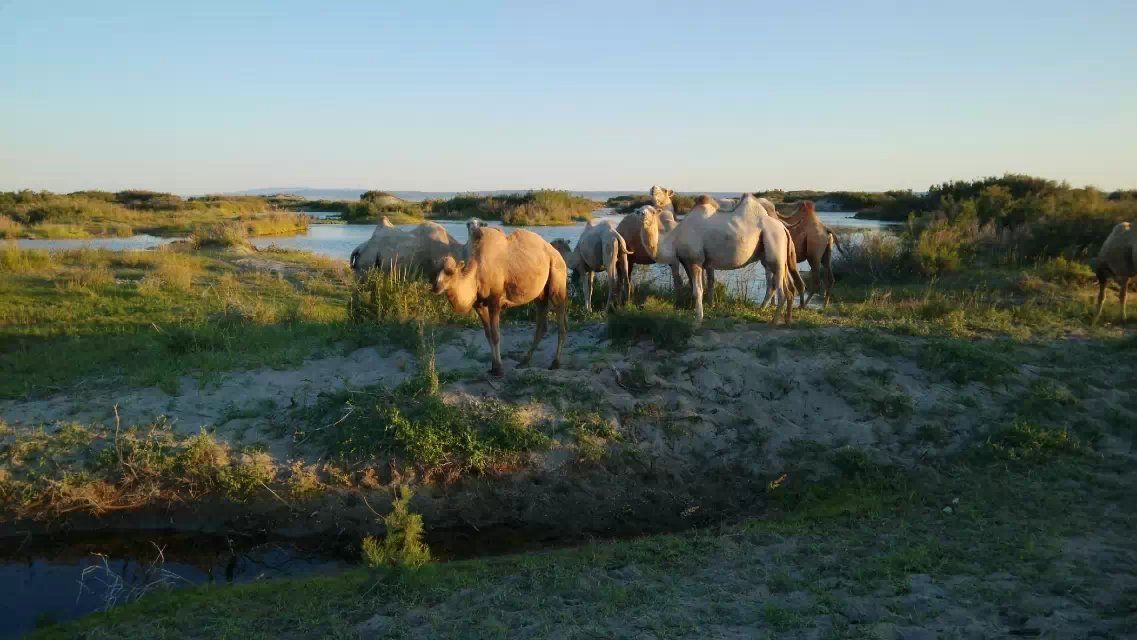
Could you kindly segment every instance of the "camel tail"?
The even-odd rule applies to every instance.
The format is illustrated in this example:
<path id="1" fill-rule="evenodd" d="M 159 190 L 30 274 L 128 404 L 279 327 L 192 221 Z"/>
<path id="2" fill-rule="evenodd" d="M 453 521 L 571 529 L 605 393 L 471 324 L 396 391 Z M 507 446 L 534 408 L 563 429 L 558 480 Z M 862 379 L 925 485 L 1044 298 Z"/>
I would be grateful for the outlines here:
<path id="1" fill-rule="evenodd" d="M 804 281 L 798 269 L 798 258 L 796 252 L 796 248 L 787 228 L 786 233 L 787 242 L 788 246 L 787 251 L 787 280 L 789 281 L 791 294 L 795 288 L 799 296 L 800 306 L 805 307 L 805 295 L 806 289 Z"/>
<path id="2" fill-rule="evenodd" d="M 846 251 L 839 241 L 838 236 L 833 230 L 828 227 L 825 227 L 825 230 L 832 240 L 833 243 L 842 254 L 846 254 Z"/>

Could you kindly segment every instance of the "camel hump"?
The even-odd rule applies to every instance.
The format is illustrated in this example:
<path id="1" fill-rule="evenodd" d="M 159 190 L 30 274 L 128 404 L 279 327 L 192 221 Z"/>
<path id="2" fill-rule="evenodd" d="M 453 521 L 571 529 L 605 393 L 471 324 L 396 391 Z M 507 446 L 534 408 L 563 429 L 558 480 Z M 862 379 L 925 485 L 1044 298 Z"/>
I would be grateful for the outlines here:
<path id="1" fill-rule="evenodd" d="M 695 198 L 695 206 L 704 205 L 710 205 L 717 206 L 717 201 L 709 195 L 705 194 L 701 194 Z"/>

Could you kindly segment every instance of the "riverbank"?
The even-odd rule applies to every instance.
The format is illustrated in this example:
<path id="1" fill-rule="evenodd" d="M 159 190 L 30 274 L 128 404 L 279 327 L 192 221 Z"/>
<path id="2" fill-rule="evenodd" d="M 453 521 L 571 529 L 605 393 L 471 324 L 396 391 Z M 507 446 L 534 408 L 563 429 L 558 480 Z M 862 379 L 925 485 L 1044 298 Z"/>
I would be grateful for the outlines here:
<path id="1" fill-rule="evenodd" d="M 1010 436 L 981 444 L 953 460 L 903 472 L 862 462 L 848 465 L 838 480 L 805 485 L 790 474 L 762 489 L 772 505 L 762 518 L 690 533 L 587 545 L 576 549 L 428 565 L 418 570 L 356 570 L 325 577 L 270 581 L 228 588 L 200 587 L 149 595 L 139 602 L 40 632 L 33 637 L 329 637 L 541 637 L 547 634 L 613 636 L 644 634 L 696 637 L 767 634 L 788 637 L 934 637 L 941 634 L 980 638 L 1015 636 L 1122 638 L 1137 632 L 1137 551 L 1131 535 L 1135 513 L 1117 507 L 1136 487 L 1131 459 L 1101 454 L 1076 442 Z"/>
<path id="2" fill-rule="evenodd" d="M 139 234 L 182 237 L 209 232 L 218 227 L 236 227 L 249 236 L 284 235 L 302 232 L 308 228 L 308 217 L 276 208 L 264 198 L 249 196 L 184 198 L 171 194 L 142 191 L 103 192 L 87 191 L 63 195 L 46 192 L 21 191 L 0 193 L 0 238 L 65 239 L 108 237 L 127 237 Z"/>
<path id="3" fill-rule="evenodd" d="M 945 272 L 933 284 L 866 267 L 857 254 L 840 270 L 835 304 L 796 312 L 793 329 L 768 329 L 769 313 L 729 290 L 719 290 L 701 329 L 646 282 L 639 287 L 641 307 L 606 318 L 571 307 L 572 324 L 560 371 L 546 371 L 554 340 L 545 338 L 530 369 L 516 366 L 533 328 L 527 310 L 513 311 L 503 332 L 506 379 L 486 378 L 486 342 L 471 318 L 454 316 L 421 285 L 381 279 L 374 294 L 354 293 L 347 264 L 289 250 L 180 245 L 137 252 L 0 250 L 0 417 L 0 517 L 5 535 L 23 532 L 167 529 L 227 533 L 270 530 L 284 536 L 380 534 L 394 486 L 411 485 L 419 492 L 412 504 L 430 531 L 475 531 L 504 527 L 602 537 L 703 527 L 761 517 L 782 504 L 778 486 L 808 495 L 863 469 L 884 469 L 925 491 L 935 484 L 919 476 L 930 468 L 951 478 L 991 473 L 968 466 L 975 451 L 1015 449 L 1023 440 L 1113 461 L 1130 457 L 1137 407 L 1123 390 L 1135 381 L 1132 334 L 1108 322 L 1097 328 L 1088 324 L 1095 287 L 1085 265 L 1063 260 Z M 744 528 L 665 539 L 686 549 L 737 539 Z M 468 564 L 473 572 L 533 559 Z M 375 613 L 335 611 L 353 625 Z M 211 594 L 187 597 L 212 610 Z M 372 578 L 349 573 L 347 585 Z M 1112 300 L 1105 317 L 1118 315 Z"/>

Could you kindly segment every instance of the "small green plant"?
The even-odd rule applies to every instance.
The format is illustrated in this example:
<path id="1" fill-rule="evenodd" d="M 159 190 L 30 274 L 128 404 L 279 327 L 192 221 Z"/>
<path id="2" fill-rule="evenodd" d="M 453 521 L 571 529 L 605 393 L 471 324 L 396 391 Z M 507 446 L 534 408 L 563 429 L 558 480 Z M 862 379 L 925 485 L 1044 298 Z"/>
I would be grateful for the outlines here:
<path id="1" fill-rule="evenodd" d="M 1057 456 L 1079 455 L 1084 452 L 1083 444 L 1065 428 L 1050 428 L 1020 419 L 1015 421 L 1011 426 L 991 435 L 986 442 L 986 447 L 991 456 L 997 459 L 1022 462 L 1042 462 Z"/>
<path id="2" fill-rule="evenodd" d="M 365 564 L 371 568 L 389 567 L 396 568 L 418 568 L 430 562 L 431 558 L 429 547 L 423 540 L 424 529 L 422 516 L 410 511 L 409 504 L 415 493 L 408 487 L 404 485 L 399 487 L 398 494 L 392 504 L 392 511 L 382 518 L 387 532 L 381 541 L 369 535 L 362 540 L 362 554 Z"/>
<path id="3" fill-rule="evenodd" d="M 673 350 L 684 349 L 694 333 L 694 323 L 690 314 L 681 314 L 671 310 L 643 309 L 620 309 L 608 315 L 607 324 L 609 338 L 616 344 L 628 344 L 643 339 L 651 340 L 658 347 Z"/>

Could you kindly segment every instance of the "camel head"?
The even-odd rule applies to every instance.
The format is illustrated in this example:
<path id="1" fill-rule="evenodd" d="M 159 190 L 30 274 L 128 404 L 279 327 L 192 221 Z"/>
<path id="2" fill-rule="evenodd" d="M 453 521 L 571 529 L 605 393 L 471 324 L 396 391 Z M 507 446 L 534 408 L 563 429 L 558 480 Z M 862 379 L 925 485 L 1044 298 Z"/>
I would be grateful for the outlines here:
<path id="1" fill-rule="evenodd" d="M 378 224 L 379 227 L 393 228 L 394 226 L 390 221 L 386 215 L 380 217 Z"/>
<path id="2" fill-rule="evenodd" d="M 659 185 L 653 185 L 650 190 L 650 194 L 652 198 L 655 207 L 662 208 L 672 204 L 672 197 L 676 194 L 673 190 L 658 186 Z"/>
<path id="3" fill-rule="evenodd" d="M 570 241 L 562 238 L 558 238 L 551 241 L 550 243 L 561 255 L 567 262 L 572 251 Z"/>
<path id="4" fill-rule="evenodd" d="M 640 220 L 640 231 L 641 241 L 647 253 L 654 259 L 658 252 L 658 248 L 661 224 L 660 219 L 662 212 L 659 208 L 651 205 L 645 205 L 636 210 L 636 214 Z"/>
<path id="5" fill-rule="evenodd" d="M 476 218 L 471 218 L 467 221 L 466 226 L 469 234 L 472 238 L 475 234 L 476 230 L 486 226 L 485 222 L 480 219 L 475 217 Z"/>
<path id="6" fill-rule="evenodd" d="M 457 275 L 461 273 L 464 264 L 457 261 L 451 256 L 445 256 L 439 261 L 438 268 L 438 273 L 435 277 L 432 288 L 434 294 L 442 294 L 447 292 L 455 281 Z"/>

